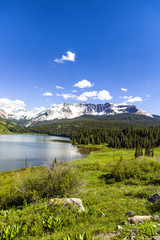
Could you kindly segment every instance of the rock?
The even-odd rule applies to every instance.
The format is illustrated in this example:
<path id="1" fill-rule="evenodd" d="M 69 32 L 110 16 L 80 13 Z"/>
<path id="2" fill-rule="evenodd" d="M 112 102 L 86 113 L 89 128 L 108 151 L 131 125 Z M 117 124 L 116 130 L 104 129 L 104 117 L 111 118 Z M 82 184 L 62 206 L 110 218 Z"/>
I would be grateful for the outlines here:
<path id="1" fill-rule="evenodd" d="M 154 236 L 153 235 L 152 240 L 160 240 L 160 236 Z"/>
<path id="2" fill-rule="evenodd" d="M 153 217 L 154 222 L 155 221 L 158 221 L 159 220 L 159 216 L 157 215 Z"/>
<path id="3" fill-rule="evenodd" d="M 133 211 L 130 211 L 126 213 L 125 216 L 131 217 L 134 216 L 134 215 Z"/>
<path id="4" fill-rule="evenodd" d="M 135 217 L 128 218 L 127 221 L 132 224 L 141 222 L 142 221 L 148 221 L 152 219 L 152 216 L 133 216 Z"/>
<path id="5" fill-rule="evenodd" d="M 117 228 L 118 230 L 122 230 L 124 228 L 122 226 L 118 225 Z"/>
<path id="6" fill-rule="evenodd" d="M 125 225 L 126 225 L 126 222 L 124 221 L 120 224 Z"/>
<path id="7" fill-rule="evenodd" d="M 103 217 L 107 216 L 103 213 L 101 213 L 101 216 Z"/>
<path id="8" fill-rule="evenodd" d="M 62 204 L 63 206 L 64 207 L 65 207 L 69 204 L 73 205 L 75 207 L 79 208 L 80 213 L 81 211 L 85 211 L 84 206 L 83 208 L 82 200 L 77 198 L 63 198 L 61 199 L 57 198 L 53 198 L 55 199 L 51 199 L 47 205 L 56 204 Z"/>
<path id="9" fill-rule="evenodd" d="M 160 195 L 158 194 L 154 194 L 156 195 L 150 196 L 148 198 L 148 202 L 154 203 L 158 201 L 159 199 L 160 201 Z"/>

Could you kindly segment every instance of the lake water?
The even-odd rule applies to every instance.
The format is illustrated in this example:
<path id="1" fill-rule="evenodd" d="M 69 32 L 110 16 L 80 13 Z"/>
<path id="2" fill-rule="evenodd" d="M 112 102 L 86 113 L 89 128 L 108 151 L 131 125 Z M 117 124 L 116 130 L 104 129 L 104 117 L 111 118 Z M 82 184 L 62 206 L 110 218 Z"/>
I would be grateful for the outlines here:
<path id="1" fill-rule="evenodd" d="M 58 162 L 63 162 L 85 157 L 86 155 L 82 154 L 78 152 L 78 148 L 76 146 L 72 146 L 71 143 L 61 142 L 58 140 L 69 140 L 68 138 L 51 136 L 39 135 L 20 135 L 16 134 L 12 135 L 5 135 L 1 134 L 0 137 L 0 171 L 4 171 L 21 168 L 25 168 L 25 160 L 27 155 L 28 161 L 28 166 L 40 166 L 45 165 L 46 162 L 50 163 L 56 158 Z"/>

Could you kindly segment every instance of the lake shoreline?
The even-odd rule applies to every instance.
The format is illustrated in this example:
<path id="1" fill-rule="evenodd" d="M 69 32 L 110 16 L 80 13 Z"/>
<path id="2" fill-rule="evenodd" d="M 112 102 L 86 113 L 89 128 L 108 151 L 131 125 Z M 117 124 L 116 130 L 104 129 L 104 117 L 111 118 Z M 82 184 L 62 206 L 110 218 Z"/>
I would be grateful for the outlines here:
<path id="1" fill-rule="evenodd" d="M 41 135 L 19 134 L 0 134 L 0 153 L 1 151 L 0 160 L 0 171 L 6 171 L 14 169 L 23 168 L 25 167 L 26 155 L 28 159 L 28 165 L 33 166 L 42 166 L 46 162 L 52 162 L 56 158 L 58 162 L 66 162 L 70 161 L 74 159 L 81 158 L 85 157 L 85 155 L 79 152 L 77 146 L 73 146 L 69 138 L 56 136 Z"/>

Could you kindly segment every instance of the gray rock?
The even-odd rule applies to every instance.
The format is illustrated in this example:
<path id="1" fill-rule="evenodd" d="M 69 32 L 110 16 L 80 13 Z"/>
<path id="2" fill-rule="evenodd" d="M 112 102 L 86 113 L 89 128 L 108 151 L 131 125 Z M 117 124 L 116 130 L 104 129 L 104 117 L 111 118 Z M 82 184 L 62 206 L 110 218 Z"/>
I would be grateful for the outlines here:
<path id="1" fill-rule="evenodd" d="M 147 221 L 152 220 L 152 216 L 133 216 L 135 217 L 128 218 L 127 221 L 132 224 L 134 224 L 138 223 L 142 221 Z"/>
<path id="2" fill-rule="evenodd" d="M 62 207 L 65 207 L 69 204 L 73 205 L 73 206 L 78 208 L 78 211 L 85 211 L 84 206 L 83 208 L 82 200 L 77 198 L 63 198 L 61 199 L 57 198 L 53 198 L 55 199 L 51 199 L 47 205 L 56 204 L 54 205 L 59 204 L 64 206 Z"/>
<path id="3" fill-rule="evenodd" d="M 154 194 L 156 195 L 150 196 L 148 198 L 148 202 L 154 203 L 158 201 L 159 199 L 160 201 L 160 195 L 158 194 Z"/>
<path id="4" fill-rule="evenodd" d="M 118 230 L 122 230 L 123 228 L 123 227 L 119 225 L 117 226 Z"/>
<path id="5" fill-rule="evenodd" d="M 152 240 L 160 240 L 160 236 L 154 236 L 153 235 Z"/>
<path id="6" fill-rule="evenodd" d="M 156 214 L 153 218 L 154 221 L 158 221 L 159 220 L 159 216 L 157 215 Z"/>
<path id="7" fill-rule="evenodd" d="M 131 217 L 134 216 L 134 212 L 132 211 L 130 211 L 126 213 L 125 216 Z"/>

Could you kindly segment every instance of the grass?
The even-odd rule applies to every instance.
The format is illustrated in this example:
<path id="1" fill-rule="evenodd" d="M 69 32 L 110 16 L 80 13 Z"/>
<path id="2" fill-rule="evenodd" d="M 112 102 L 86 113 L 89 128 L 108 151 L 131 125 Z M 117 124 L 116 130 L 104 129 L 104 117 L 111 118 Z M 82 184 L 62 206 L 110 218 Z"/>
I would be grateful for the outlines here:
<path id="1" fill-rule="evenodd" d="M 81 198 L 86 211 L 81 213 L 78 212 L 70 206 L 66 208 L 62 208 L 55 206 L 47 206 L 50 197 L 42 197 L 33 203 L 27 203 L 24 198 L 23 204 L 16 206 L 8 206 L 4 204 L 6 199 L 11 195 L 19 174 L 22 178 L 27 176 L 29 170 L 21 170 L 5 172 L 0 172 L 0 180 L 1 184 L 0 193 L 1 204 L 0 219 L 0 228 L 4 235 L 3 239 L 53 239 L 57 240 L 96 239 L 107 239 L 108 236 L 112 236 L 112 239 L 130 239 L 131 235 L 136 236 L 136 239 L 150 239 L 159 229 L 156 224 L 160 224 L 160 220 L 155 222 L 145 222 L 141 224 L 123 226 L 120 224 L 128 218 L 124 215 L 129 211 L 133 211 L 135 215 L 160 215 L 160 203 L 152 204 L 147 203 L 147 197 L 160 192 L 160 188 L 159 183 L 152 183 L 148 181 L 128 176 L 127 179 L 120 179 L 120 181 L 112 181 L 108 184 L 103 176 L 111 172 L 116 165 L 120 158 L 124 161 L 134 161 L 134 150 L 129 150 L 123 149 L 119 150 L 110 149 L 104 146 L 96 146 L 99 150 L 90 153 L 87 158 L 74 161 L 71 163 L 77 167 L 81 175 L 80 179 L 84 182 L 83 188 L 78 193 L 68 195 L 68 196 Z M 155 148 L 155 154 L 159 165 L 160 148 Z M 119 234 L 114 236 L 117 232 L 117 225 L 121 225 L 124 229 L 119 231 Z M 129 163 L 128 168 L 132 167 Z M 38 167 L 39 171 L 43 168 Z M 6 237 L 8 233 L 8 238 Z"/>

